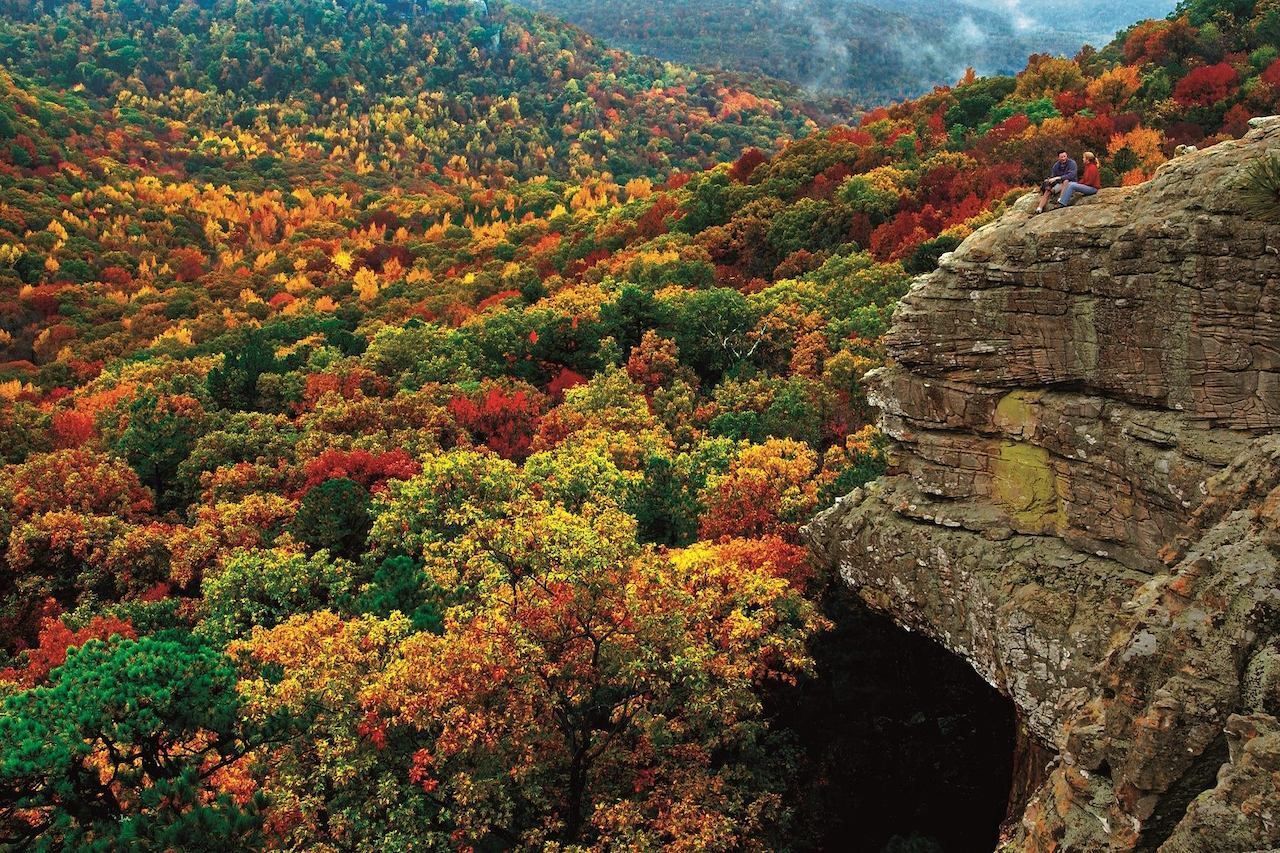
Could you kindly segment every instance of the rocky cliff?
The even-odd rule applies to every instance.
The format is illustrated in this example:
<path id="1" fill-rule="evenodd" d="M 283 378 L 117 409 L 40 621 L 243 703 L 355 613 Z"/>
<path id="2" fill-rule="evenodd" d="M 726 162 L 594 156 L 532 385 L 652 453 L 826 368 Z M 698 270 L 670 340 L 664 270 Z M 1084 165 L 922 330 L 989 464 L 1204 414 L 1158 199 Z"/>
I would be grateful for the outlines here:
<path id="1" fill-rule="evenodd" d="M 1280 147 L 1280 119 L 1261 121 L 1245 139 L 1179 157 L 1140 187 L 1107 190 L 1065 211 L 1033 217 L 1031 198 L 969 238 L 936 272 L 918 280 L 894 319 L 890 365 L 873 377 L 875 399 L 895 448 L 890 476 L 846 498 L 807 528 L 811 545 L 869 604 L 960 654 L 1018 706 L 1026 731 L 1053 758 L 1021 815 L 1012 816 L 1005 833 L 1009 850 L 1254 850 L 1280 847 L 1280 369 L 1280 228 L 1243 212 L 1237 187 L 1248 164 Z"/>

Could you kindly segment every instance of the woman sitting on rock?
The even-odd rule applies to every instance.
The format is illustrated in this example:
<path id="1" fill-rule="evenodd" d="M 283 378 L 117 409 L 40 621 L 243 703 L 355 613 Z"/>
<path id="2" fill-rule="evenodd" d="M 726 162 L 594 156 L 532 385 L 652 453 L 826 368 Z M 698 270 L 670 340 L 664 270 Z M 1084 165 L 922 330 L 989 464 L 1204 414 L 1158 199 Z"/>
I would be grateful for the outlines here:
<path id="1" fill-rule="evenodd" d="M 1085 167 L 1080 181 L 1071 181 L 1066 183 L 1060 197 L 1055 204 L 1059 207 L 1065 207 L 1069 205 L 1074 194 L 1090 196 L 1097 192 L 1101 185 L 1097 156 L 1092 152 L 1085 152 L 1083 156 Z"/>

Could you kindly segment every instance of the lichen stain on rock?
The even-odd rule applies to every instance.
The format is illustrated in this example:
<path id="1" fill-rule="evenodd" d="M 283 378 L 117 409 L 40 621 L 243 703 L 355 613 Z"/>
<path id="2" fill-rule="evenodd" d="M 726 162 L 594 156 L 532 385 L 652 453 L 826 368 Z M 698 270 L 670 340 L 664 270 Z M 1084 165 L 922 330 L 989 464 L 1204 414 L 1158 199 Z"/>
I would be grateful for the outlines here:
<path id="1" fill-rule="evenodd" d="M 1009 435 L 1030 438 L 1034 433 L 1039 421 L 1037 405 L 1043 392 L 1025 391 L 1012 391 L 1003 396 L 996 405 L 994 421 L 996 426 Z"/>
<path id="2" fill-rule="evenodd" d="M 1070 338 L 1073 345 L 1070 353 L 1071 359 L 1071 367 L 1082 376 L 1095 377 L 1099 359 L 1099 347 L 1096 320 L 1097 301 L 1089 296 L 1075 300 L 1071 314 L 1072 325 Z"/>
<path id="3" fill-rule="evenodd" d="M 998 456 L 992 461 L 992 499 L 1009 513 L 1020 530 L 1031 532 L 1055 532 L 1061 524 L 1062 512 L 1056 486 L 1056 479 L 1047 449 L 1021 442 L 1005 442 L 1000 445 Z"/>

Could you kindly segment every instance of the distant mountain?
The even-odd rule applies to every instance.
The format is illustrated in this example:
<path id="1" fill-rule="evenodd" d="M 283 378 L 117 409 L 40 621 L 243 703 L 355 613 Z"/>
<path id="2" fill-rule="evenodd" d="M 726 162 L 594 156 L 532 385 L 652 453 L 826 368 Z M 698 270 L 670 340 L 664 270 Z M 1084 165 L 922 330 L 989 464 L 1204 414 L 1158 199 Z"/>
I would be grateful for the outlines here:
<path id="1" fill-rule="evenodd" d="M 1117 30 L 1143 17 L 1162 17 L 1174 7 L 1174 0 L 1150 0 L 1105 6 L 1096 0 L 745 0 L 650 0 L 642 5 L 625 0 L 519 0 L 532 8 L 565 18 L 615 46 L 677 62 L 751 72 L 777 77 L 816 91 L 848 96 L 865 105 L 919 95 L 937 85 L 954 83 L 970 65 L 983 74 L 1012 73 L 1022 68 L 1029 54 L 1041 52 L 1073 54 L 1087 41 L 1106 43 Z"/>

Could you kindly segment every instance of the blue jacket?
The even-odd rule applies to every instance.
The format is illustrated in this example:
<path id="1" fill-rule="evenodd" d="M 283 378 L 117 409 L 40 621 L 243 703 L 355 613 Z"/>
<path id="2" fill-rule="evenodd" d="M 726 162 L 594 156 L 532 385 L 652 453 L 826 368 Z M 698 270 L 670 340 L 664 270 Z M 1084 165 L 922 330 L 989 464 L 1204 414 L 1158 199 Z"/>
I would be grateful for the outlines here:
<path id="1" fill-rule="evenodd" d="M 1074 160 L 1070 158 L 1064 162 L 1060 160 L 1055 160 L 1051 172 L 1051 177 L 1056 178 L 1064 178 L 1068 181 L 1076 181 L 1078 176 L 1078 167 Z"/>

